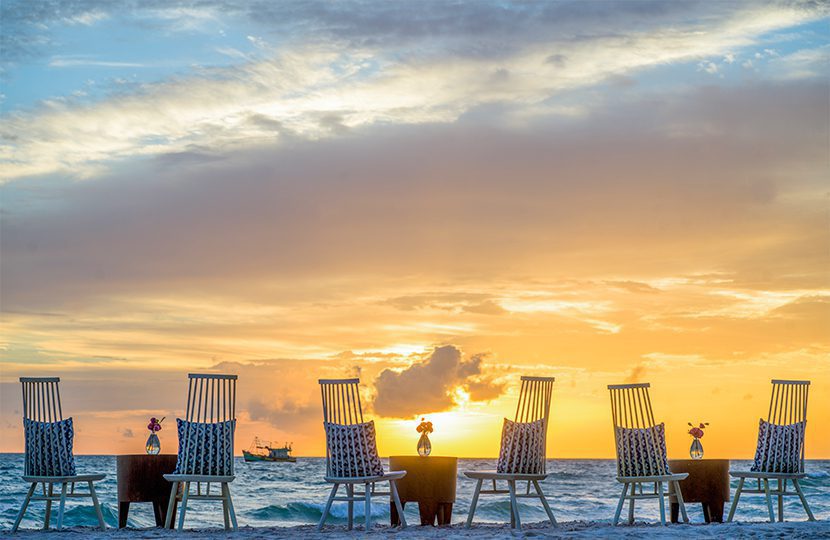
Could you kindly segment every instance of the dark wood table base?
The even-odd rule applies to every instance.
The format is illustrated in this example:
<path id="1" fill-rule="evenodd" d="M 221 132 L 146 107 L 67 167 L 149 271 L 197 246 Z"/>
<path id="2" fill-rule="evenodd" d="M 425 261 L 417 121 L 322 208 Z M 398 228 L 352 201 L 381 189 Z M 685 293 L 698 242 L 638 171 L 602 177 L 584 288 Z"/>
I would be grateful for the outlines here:
<path id="1" fill-rule="evenodd" d="M 155 520 L 156 527 L 163 527 L 165 522 L 170 495 L 166 497 L 160 498 L 154 501 L 150 501 L 152 504 Z M 119 524 L 119 528 L 126 528 L 127 522 L 130 504 L 130 501 L 119 501 L 118 518 Z M 171 529 L 174 528 L 177 508 L 177 500 L 173 508 L 173 516 L 171 522 Z"/>
<path id="2" fill-rule="evenodd" d="M 712 501 L 701 503 L 705 523 L 722 523 L 723 521 L 724 500 L 713 500 Z M 671 503 L 671 523 L 678 523 L 679 519 L 679 503 Z"/>
<path id="3" fill-rule="evenodd" d="M 435 526 L 437 522 L 438 527 L 451 524 L 453 503 L 424 502 L 418 502 L 420 518 L 420 524 L 423 526 L 428 525 Z M 390 521 L 392 526 L 396 526 L 400 525 L 400 518 L 394 503 L 390 503 Z M 406 501 L 402 501 L 401 505 L 405 508 Z"/>

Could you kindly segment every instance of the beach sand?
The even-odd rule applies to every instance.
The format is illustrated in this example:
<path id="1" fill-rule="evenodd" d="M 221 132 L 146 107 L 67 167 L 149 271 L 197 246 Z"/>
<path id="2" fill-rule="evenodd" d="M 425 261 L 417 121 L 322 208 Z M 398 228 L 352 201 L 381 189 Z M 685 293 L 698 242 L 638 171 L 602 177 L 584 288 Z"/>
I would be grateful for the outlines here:
<path id="1" fill-rule="evenodd" d="M 373 538 L 442 540 L 463 539 L 490 539 L 514 537 L 527 538 L 625 539 L 642 538 L 668 539 L 779 538 L 811 539 L 830 538 L 830 521 L 769 523 L 759 522 L 738 522 L 726 524 L 702 524 L 661 526 L 656 524 L 623 525 L 614 527 L 607 523 L 575 521 L 561 523 L 554 528 L 545 523 L 533 523 L 525 525 L 521 531 L 512 531 L 507 525 L 491 524 L 477 524 L 469 530 L 460 525 L 442 528 L 413 526 L 401 531 L 378 523 L 367 535 L 361 528 L 351 531 L 342 526 L 326 526 L 322 532 L 317 532 L 315 526 L 307 525 L 292 527 L 243 527 L 235 532 L 227 532 L 221 529 L 203 529 L 187 530 L 181 533 L 156 528 L 146 529 L 111 529 L 105 532 L 87 527 L 68 528 L 61 532 L 31 530 L 18 532 L 14 537 L 25 538 L 57 537 L 69 539 L 82 538 L 92 540 L 155 538 L 223 538 L 243 540 L 264 538 L 273 539 L 301 539 L 320 540 L 336 538 Z"/>

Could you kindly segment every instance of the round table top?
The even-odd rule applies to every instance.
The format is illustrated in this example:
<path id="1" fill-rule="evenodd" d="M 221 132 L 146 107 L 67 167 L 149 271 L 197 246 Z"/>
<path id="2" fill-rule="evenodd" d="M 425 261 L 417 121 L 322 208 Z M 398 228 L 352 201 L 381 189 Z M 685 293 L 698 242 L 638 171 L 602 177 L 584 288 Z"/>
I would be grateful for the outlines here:
<path id="1" fill-rule="evenodd" d="M 116 455 L 116 458 L 136 459 L 147 458 L 145 459 L 160 458 L 164 458 L 170 456 L 177 457 L 177 454 L 157 454 L 153 455 L 145 453 L 137 453 L 135 454 L 124 454 Z"/>

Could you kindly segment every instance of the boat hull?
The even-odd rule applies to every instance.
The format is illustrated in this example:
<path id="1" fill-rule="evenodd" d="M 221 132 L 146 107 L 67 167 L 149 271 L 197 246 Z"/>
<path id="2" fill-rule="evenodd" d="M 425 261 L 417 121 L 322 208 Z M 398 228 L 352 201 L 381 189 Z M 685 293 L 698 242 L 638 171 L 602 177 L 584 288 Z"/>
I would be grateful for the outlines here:
<path id="1" fill-rule="evenodd" d="M 243 457 L 246 462 L 286 462 L 295 463 L 297 458 L 292 457 L 282 458 L 253 454 L 247 451 L 243 451 Z"/>

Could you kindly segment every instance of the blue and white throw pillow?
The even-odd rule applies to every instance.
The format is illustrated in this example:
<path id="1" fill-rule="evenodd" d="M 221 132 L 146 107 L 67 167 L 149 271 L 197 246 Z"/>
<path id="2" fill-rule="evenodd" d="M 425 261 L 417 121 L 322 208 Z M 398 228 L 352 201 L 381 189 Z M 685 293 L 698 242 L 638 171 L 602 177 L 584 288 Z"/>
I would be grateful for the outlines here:
<path id="1" fill-rule="evenodd" d="M 380 476 L 384 474 L 383 466 L 378 454 L 374 421 L 349 425 L 330 423 L 324 423 L 329 463 L 329 474 L 333 477 L 346 478 Z"/>
<path id="2" fill-rule="evenodd" d="M 806 425 L 806 421 L 786 425 L 772 424 L 759 418 L 759 428 L 758 439 L 754 461 L 751 470 L 757 472 L 794 473 L 802 472 L 801 467 L 801 459 Z"/>
<path id="3" fill-rule="evenodd" d="M 544 423 L 542 419 L 536 421 L 523 423 L 511 421 L 505 417 L 503 424 L 500 451 L 496 472 L 514 474 L 541 474 L 544 470 Z"/>
<path id="4" fill-rule="evenodd" d="M 73 440 L 74 434 L 72 417 L 60 421 L 52 422 L 41 422 L 24 418 L 24 429 L 26 458 L 24 468 L 24 476 L 74 476 L 76 472 L 73 451 Z"/>
<path id="5" fill-rule="evenodd" d="M 223 476 L 233 475 L 233 445 L 236 420 L 212 423 L 192 422 L 176 418 L 179 442 L 179 447 L 176 468 L 176 474 L 189 474 Z"/>
<path id="6" fill-rule="evenodd" d="M 631 428 L 617 427 L 617 451 L 619 476 L 625 477 L 652 476 L 670 474 L 670 470 L 668 465 L 664 423 L 646 428 Z"/>

